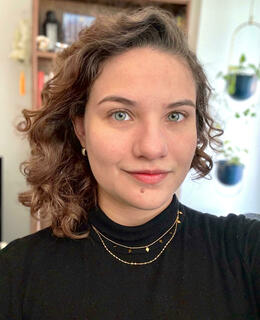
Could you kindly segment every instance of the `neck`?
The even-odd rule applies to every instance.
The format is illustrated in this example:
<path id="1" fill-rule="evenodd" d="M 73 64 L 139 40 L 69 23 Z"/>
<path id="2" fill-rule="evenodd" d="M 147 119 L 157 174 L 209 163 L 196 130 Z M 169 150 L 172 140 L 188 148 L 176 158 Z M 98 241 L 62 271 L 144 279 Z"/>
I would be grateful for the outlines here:
<path id="1" fill-rule="evenodd" d="M 168 207 L 171 202 L 173 198 L 172 194 L 171 197 L 161 205 L 147 208 L 140 207 L 134 206 L 129 203 L 124 203 L 116 201 L 112 201 L 106 197 L 103 196 L 99 198 L 98 204 L 101 209 L 106 215 L 110 219 L 116 223 L 123 226 L 137 226 L 142 225 L 149 221 L 161 213 L 164 209 Z"/>
<path id="2" fill-rule="evenodd" d="M 118 223 L 113 220 L 98 206 L 94 207 L 89 213 L 89 224 L 93 226 L 98 230 L 104 235 L 110 239 L 124 245 L 129 246 L 141 246 L 149 244 L 157 239 L 173 225 L 177 217 L 177 213 L 179 209 L 179 203 L 177 197 L 174 196 L 171 203 L 163 210 L 158 214 L 152 218 L 149 215 L 149 220 L 145 222 L 135 226 L 125 225 L 120 224 L 121 220 Z M 99 243 L 101 239 L 97 239 Z M 97 234 L 94 232 L 95 236 Z M 129 219 L 126 221 L 129 222 Z"/>

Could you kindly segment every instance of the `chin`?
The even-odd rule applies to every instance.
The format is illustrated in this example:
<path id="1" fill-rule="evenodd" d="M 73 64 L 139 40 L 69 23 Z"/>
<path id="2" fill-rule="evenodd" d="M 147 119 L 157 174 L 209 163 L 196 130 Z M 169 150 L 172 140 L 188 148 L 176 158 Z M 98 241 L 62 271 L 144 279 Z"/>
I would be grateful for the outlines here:
<path id="1" fill-rule="evenodd" d="M 128 200 L 131 204 L 133 206 L 140 209 L 145 210 L 154 210 L 163 206 L 165 206 L 165 204 L 171 201 L 173 196 L 174 192 L 168 194 L 163 196 L 157 195 L 156 197 L 154 194 L 148 195 L 149 191 L 145 190 L 143 194 L 141 194 L 137 197 L 131 201 L 129 198 Z"/>

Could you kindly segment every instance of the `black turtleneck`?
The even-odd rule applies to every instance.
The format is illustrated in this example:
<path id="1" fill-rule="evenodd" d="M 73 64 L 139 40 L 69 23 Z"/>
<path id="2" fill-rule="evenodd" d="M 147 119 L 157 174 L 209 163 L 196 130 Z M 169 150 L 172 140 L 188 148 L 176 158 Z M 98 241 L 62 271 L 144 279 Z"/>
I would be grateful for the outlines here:
<path id="1" fill-rule="evenodd" d="M 97 237 L 97 233 L 92 230 L 90 236 L 100 244 L 102 244 L 101 237 L 104 242 L 103 247 L 109 249 L 114 254 L 125 261 L 132 262 L 146 262 L 152 260 L 158 256 L 168 242 L 172 242 L 176 234 L 181 226 L 176 220 L 177 219 L 178 203 L 176 196 L 173 196 L 172 202 L 165 210 L 143 225 L 129 227 L 118 224 L 113 221 L 98 207 L 90 213 L 89 219 L 90 227 L 94 226 L 100 235 L 100 237 Z M 181 214 L 179 214 L 179 220 L 181 220 Z"/>
<path id="2" fill-rule="evenodd" d="M 44 320 L 84 320 L 151 320 L 226 319 L 260 319 L 260 222 L 231 214 L 227 217 L 219 217 L 194 211 L 180 204 L 174 195 L 172 202 L 165 210 L 148 222 L 140 226 L 132 227 L 122 226 L 110 220 L 99 207 L 93 209 L 90 213 L 89 223 L 93 226 L 112 242 L 102 237 L 104 244 L 92 227 L 89 238 L 80 240 L 60 239 L 53 236 L 50 227 L 31 235 L 14 241 L 0 252 L 0 320 Z M 125 261 L 145 262 L 153 260 L 163 250 L 162 254 L 154 262 L 143 265 L 128 265 L 115 258 L 114 255 Z M 175 223 L 178 210 L 182 212 L 179 216 L 180 223 Z M 128 250 L 137 246 L 142 248 Z"/>

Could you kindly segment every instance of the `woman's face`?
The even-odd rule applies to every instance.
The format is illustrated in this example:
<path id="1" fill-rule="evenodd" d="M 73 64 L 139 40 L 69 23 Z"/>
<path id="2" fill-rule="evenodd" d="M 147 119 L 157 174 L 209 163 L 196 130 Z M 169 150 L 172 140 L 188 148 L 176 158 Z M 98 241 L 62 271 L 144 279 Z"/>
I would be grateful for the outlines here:
<path id="1" fill-rule="evenodd" d="M 195 84 L 191 73 L 180 58 L 156 49 L 146 48 L 136 48 L 115 57 L 110 58 L 105 62 L 101 73 L 94 83 L 91 91 L 84 118 L 77 118 L 74 124 L 77 135 L 82 145 L 86 150 L 91 168 L 98 185 L 98 199 L 100 207 L 113 219 L 120 224 L 129 225 L 136 225 L 156 215 L 169 205 L 175 192 L 183 181 L 190 168 L 195 151 L 197 141 L 196 122 L 196 95 Z M 134 176 L 132 172 L 140 172 L 145 170 L 159 170 L 167 172 L 163 175 L 142 175 Z"/>

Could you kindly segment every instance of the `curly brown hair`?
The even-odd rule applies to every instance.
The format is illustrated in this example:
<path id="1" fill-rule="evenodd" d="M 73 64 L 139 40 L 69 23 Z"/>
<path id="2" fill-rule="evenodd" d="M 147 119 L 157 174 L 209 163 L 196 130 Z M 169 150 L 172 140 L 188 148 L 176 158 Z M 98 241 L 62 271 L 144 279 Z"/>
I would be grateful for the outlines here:
<path id="1" fill-rule="evenodd" d="M 31 148 L 31 158 L 21 164 L 21 170 L 32 189 L 19 194 L 19 201 L 24 205 L 30 207 L 32 216 L 41 218 L 50 217 L 52 230 L 56 236 L 78 239 L 88 237 L 88 231 L 79 232 L 81 226 L 87 225 L 88 213 L 91 208 L 97 205 L 97 183 L 93 175 L 87 158 L 81 155 L 81 146 L 75 134 L 73 126 L 73 119 L 84 116 L 86 105 L 92 85 L 102 70 L 102 65 L 109 57 L 114 56 L 136 47 L 152 47 L 182 58 L 191 69 L 196 85 L 196 113 L 198 140 L 195 154 L 191 166 L 197 173 L 197 178 L 206 176 L 212 168 L 213 164 L 211 157 L 205 152 L 206 147 L 210 146 L 215 149 L 214 145 L 218 144 L 218 137 L 222 134 L 222 130 L 215 128 L 213 120 L 208 113 L 208 102 L 211 90 L 204 72 L 195 55 L 189 48 L 184 35 L 177 26 L 171 13 L 165 10 L 150 6 L 129 12 L 120 13 L 112 16 L 98 17 L 92 26 L 81 31 L 78 40 L 57 55 L 54 76 L 45 86 L 42 93 L 42 108 L 38 110 L 23 110 L 24 120 L 18 124 L 18 130 L 27 135 Z"/>

